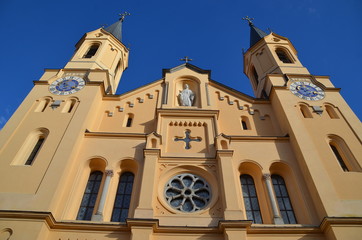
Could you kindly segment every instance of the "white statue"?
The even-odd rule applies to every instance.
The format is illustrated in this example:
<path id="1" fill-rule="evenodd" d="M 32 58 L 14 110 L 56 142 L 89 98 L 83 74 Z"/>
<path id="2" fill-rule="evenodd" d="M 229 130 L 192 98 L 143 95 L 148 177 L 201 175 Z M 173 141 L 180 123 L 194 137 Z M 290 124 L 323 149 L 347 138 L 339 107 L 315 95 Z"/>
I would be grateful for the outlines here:
<path id="1" fill-rule="evenodd" d="M 192 106 L 194 102 L 195 96 L 195 95 L 191 89 L 190 91 L 188 84 L 185 84 L 184 87 L 185 88 L 181 91 L 180 92 L 178 96 L 180 106 Z"/>

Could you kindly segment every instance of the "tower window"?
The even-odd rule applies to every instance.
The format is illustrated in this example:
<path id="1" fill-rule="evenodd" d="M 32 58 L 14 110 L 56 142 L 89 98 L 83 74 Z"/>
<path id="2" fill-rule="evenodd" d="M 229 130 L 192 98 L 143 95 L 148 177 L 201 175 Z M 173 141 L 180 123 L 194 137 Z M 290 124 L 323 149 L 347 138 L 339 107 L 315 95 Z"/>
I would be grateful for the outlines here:
<path id="1" fill-rule="evenodd" d="M 35 112 L 44 112 L 49 104 L 51 99 L 47 98 L 39 100 L 38 106 L 36 107 Z"/>
<path id="2" fill-rule="evenodd" d="M 120 68 L 121 64 L 121 60 L 120 60 L 117 65 L 115 69 L 114 77 L 116 77 L 117 74 Z"/>
<path id="3" fill-rule="evenodd" d="M 111 220 L 113 222 L 125 222 L 125 221 L 128 216 L 128 215 L 131 199 L 134 177 L 133 173 L 129 172 L 125 172 L 120 177 L 118 186 L 114 205 Z"/>
<path id="4" fill-rule="evenodd" d="M 257 86 L 259 82 L 259 78 L 256 70 L 254 66 L 252 69 L 253 78 L 254 78 L 255 85 L 257 88 Z"/>
<path id="5" fill-rule="evenodd" d="M 90 174 L 86 188 L 83 197 L 79 210 L 77 217 L 77 220 L 91 220 L 94 209 L 96 202 L 103 174 L 101 171 L 95 171 Z"/>
<path id="6" fill-rule="evenodd" d="M 313 118 L 313 117 L 309 109 L 306 105 L 302 104 L 300 106 L 300 110 L 304 118 Z"/>
<path id="7" fill-rule="evenodd" d="M 40 128 L 33 131 L 28 135 L 21 147 L 18 151 L 12 162 L 13 165 L 27 165 L 29 166 L 33 164 L 37 157 L 49 134 L 49 130 L 44 128 Z"/>
<path id="8" fill-rule="evenodd" d="M 71 99 L 67 99 L 64 106 L 62 110 L 62 113 L 71 113 L 74 108 L 77 101 L 76 99 L 72 98 Z"/>
<path id="9" fill-rule="evenodd" d="M 255 223 L 262 223 L 262 219 L 255 186 L 253 179 L 250 175 L 244 174 L 240 176 L 240 179 L 242 187 L 242 191 L 244 202 L 247 218 L 248 220 L 252 220 L 254 224 Z"/>
<path id="10" fill-rule="evenodd" d="M 292 63 L 291 59 L 290 59 L 285 51 L 281 49 L 277 49 L 276 52 L 277 55 L 280 61 L 282 61 L 284 63 Z"/>
<path id="11" fill-rule="evenodd" d="M 343 170 L 343 171 L 348 172 L 349 170 L 344 161 L 343 160 L 342 156 L 341 155 L 338 150 L 334 145 L 330 144 L 330 146 L 334 154 L 337 159 L 339 164 Z"/>
<path id="12" fill-rule="evenodd" d="M 331 119 L 339 119 L 339 118 L 336 112 L 333 107 L 329 105 L 325 105 L 325 108 L 327 113 Z"/>
<path id="13" fill-rule="evenodd" d="M 94 44 L 96 45 L 93 45 L 89 48 L 87 52 L 83 57 L 84 58 L 92 58 L 96 53 L 99 47 L 99 44 Z"/>
<path id="14" fill-rule="evenodd" d="M 271 176 L 274 190 L 277 200 L 280 212 L 281 215 L 285 224 L 295 224 L 297 223 L 291 203 L 286 186 L 284 180 L 281 176 L 277 175 L 273 175 Z"/>
<path id="15" fill-rule="evenodd" d="M 29 156 L 26 162 L 25 161 L 25 165 L 32 165 L 33 162 L 40 149 L 43 144 L 45 139 L 44 136 L 40 136 L 38 139 L 38 140 Z"/>

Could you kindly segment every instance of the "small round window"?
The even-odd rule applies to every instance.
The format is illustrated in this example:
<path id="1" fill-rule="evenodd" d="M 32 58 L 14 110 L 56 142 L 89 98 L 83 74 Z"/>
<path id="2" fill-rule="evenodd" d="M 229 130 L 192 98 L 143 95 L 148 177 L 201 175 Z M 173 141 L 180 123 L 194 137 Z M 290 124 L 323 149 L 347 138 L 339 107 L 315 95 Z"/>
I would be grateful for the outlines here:
<path id="1" fill-rule="evenodd" d="M 164 193 L 166 200 L 172 208 L 184 212 L 195 212 L 203 209 L 207 206 L 210 201 L 211 197 L 211 189 L 208 183 L 202 178 L 196 175 L 192 174 L 181 174 L 176 176 L 169 180 L 165 187 L 165 191 Z"/>

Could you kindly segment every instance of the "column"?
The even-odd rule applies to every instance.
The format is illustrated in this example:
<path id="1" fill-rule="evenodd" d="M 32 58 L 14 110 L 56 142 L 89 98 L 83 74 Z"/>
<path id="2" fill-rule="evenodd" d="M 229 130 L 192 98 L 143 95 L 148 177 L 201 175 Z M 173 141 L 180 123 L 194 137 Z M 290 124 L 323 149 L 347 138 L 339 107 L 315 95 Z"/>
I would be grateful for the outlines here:
<path id="1" fill-rule="evenodd" d="M 267 190 L 269 197 L 273 213 L 274 224 L 284 224 L 282 217 L 280 215 L 279 209 L 276 198 L 273 188 L 270 174 L 263 174 L 263 177 L 265 181 L 267 188 Z"/>
<path id="2" fill-rule="evenodd" d="M 107 170 L 105 171 L 106 177 L 103 188 L 99 203 L 97 212 L 92 216 L 92 221 L 103 221 L 103 212 L 106 199 L 110 182 L 110 181 L 113 176 L 113 170 Z"/>
<path id="3" fill-rule="evenodd" d="M 238 220 L 245 219 L 244 213 L 241 208 L 241 201 L 240 203 L 241 196 L 241 192 L 239 188 L 238 179 L 235 175 L 235 168 L 233 162 L 232 163 L 233 150 L 217 150 L 217 156 L 219 172 L 220 188 L 221 194 L 224 210 L 224 220 Z"/>

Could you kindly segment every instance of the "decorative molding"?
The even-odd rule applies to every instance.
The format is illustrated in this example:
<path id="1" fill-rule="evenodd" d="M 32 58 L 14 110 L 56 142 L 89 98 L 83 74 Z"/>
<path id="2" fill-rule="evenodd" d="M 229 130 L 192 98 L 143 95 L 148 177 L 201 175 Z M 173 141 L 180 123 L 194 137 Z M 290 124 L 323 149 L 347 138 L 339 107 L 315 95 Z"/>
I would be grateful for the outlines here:
<path id="1" fill-rule="evenodd" d="M 200 127 L 208 125 L 205 123 L 207 122 L 193 121 L 194 122 L 190 121 L 170 121 L 169 126 L 173 126 L 188 127 L 186 126 L 191 127 L 191 126 L 195 127 Z"/>
<path id="2" fill-rule="evenodd" d="M 130 232 L 133 227 L 145 227 L 152 228 L 154 233 L 196 233 L 203 234 L 222 233 L 228 229 L 232 230 L 233 229 L 246 230 L 247 234 L 274 234 L 278 233 L 289 234 L 323 234 L 329 227 L 334 225 L 343 226 L 362 226 L 362 217 L 325 217 L 319 226 L 317 225 L 289 224 L 282 225 L 266 224 L 255 224 L 251 225 L 251 220 L 220 220 L 217 226 L 199 227 L 177 226 L 160 226 L 158 219 L 142 219 L 128 218 L 125 223 L 96 222 L 72 220 L 66 221 L 56 221 L 51 212 L 22 211 L 0 210 L 0 218 L 6 221 L 12 219 L 34 220 L 37 221 L 42 220 L 46 223 L 50 230 L 92 231 L 106 232 L 110 232 L 114 233 L 119 232 Z"/>
<path id="3" fill-rule="evenodd" d="M 268 174 L 263 174 L 263 179 L 266 180 L 271 180 L 271 174 L 267 173 Z"/>
<path id="4" fill-rule="evenodd" d="M 289 140 L 289 136 L 251 136 L 233 135 L 228 135 L 224 137 L 226 137 L 230 138 L 231 141 L 244 140 L 261 140 L 278 141 L 282 141 Z"/>
<path id="5" fill-rule="evenodd" d="M 98 132 L 92 132 L 88 130 L 86 130 L 85 133 L 85 137 L 99 137 L 116 138 L 131 138 L 142 139 L 146 140 L 147 134 L 135 133 L 122 133 Z"/>
<path id="6" fill-rule="evenodd" d="M 106 177 L 107 176 L 113 177 L 114 173 L 113 174 L 113 170 L 105 170 Z"/>

